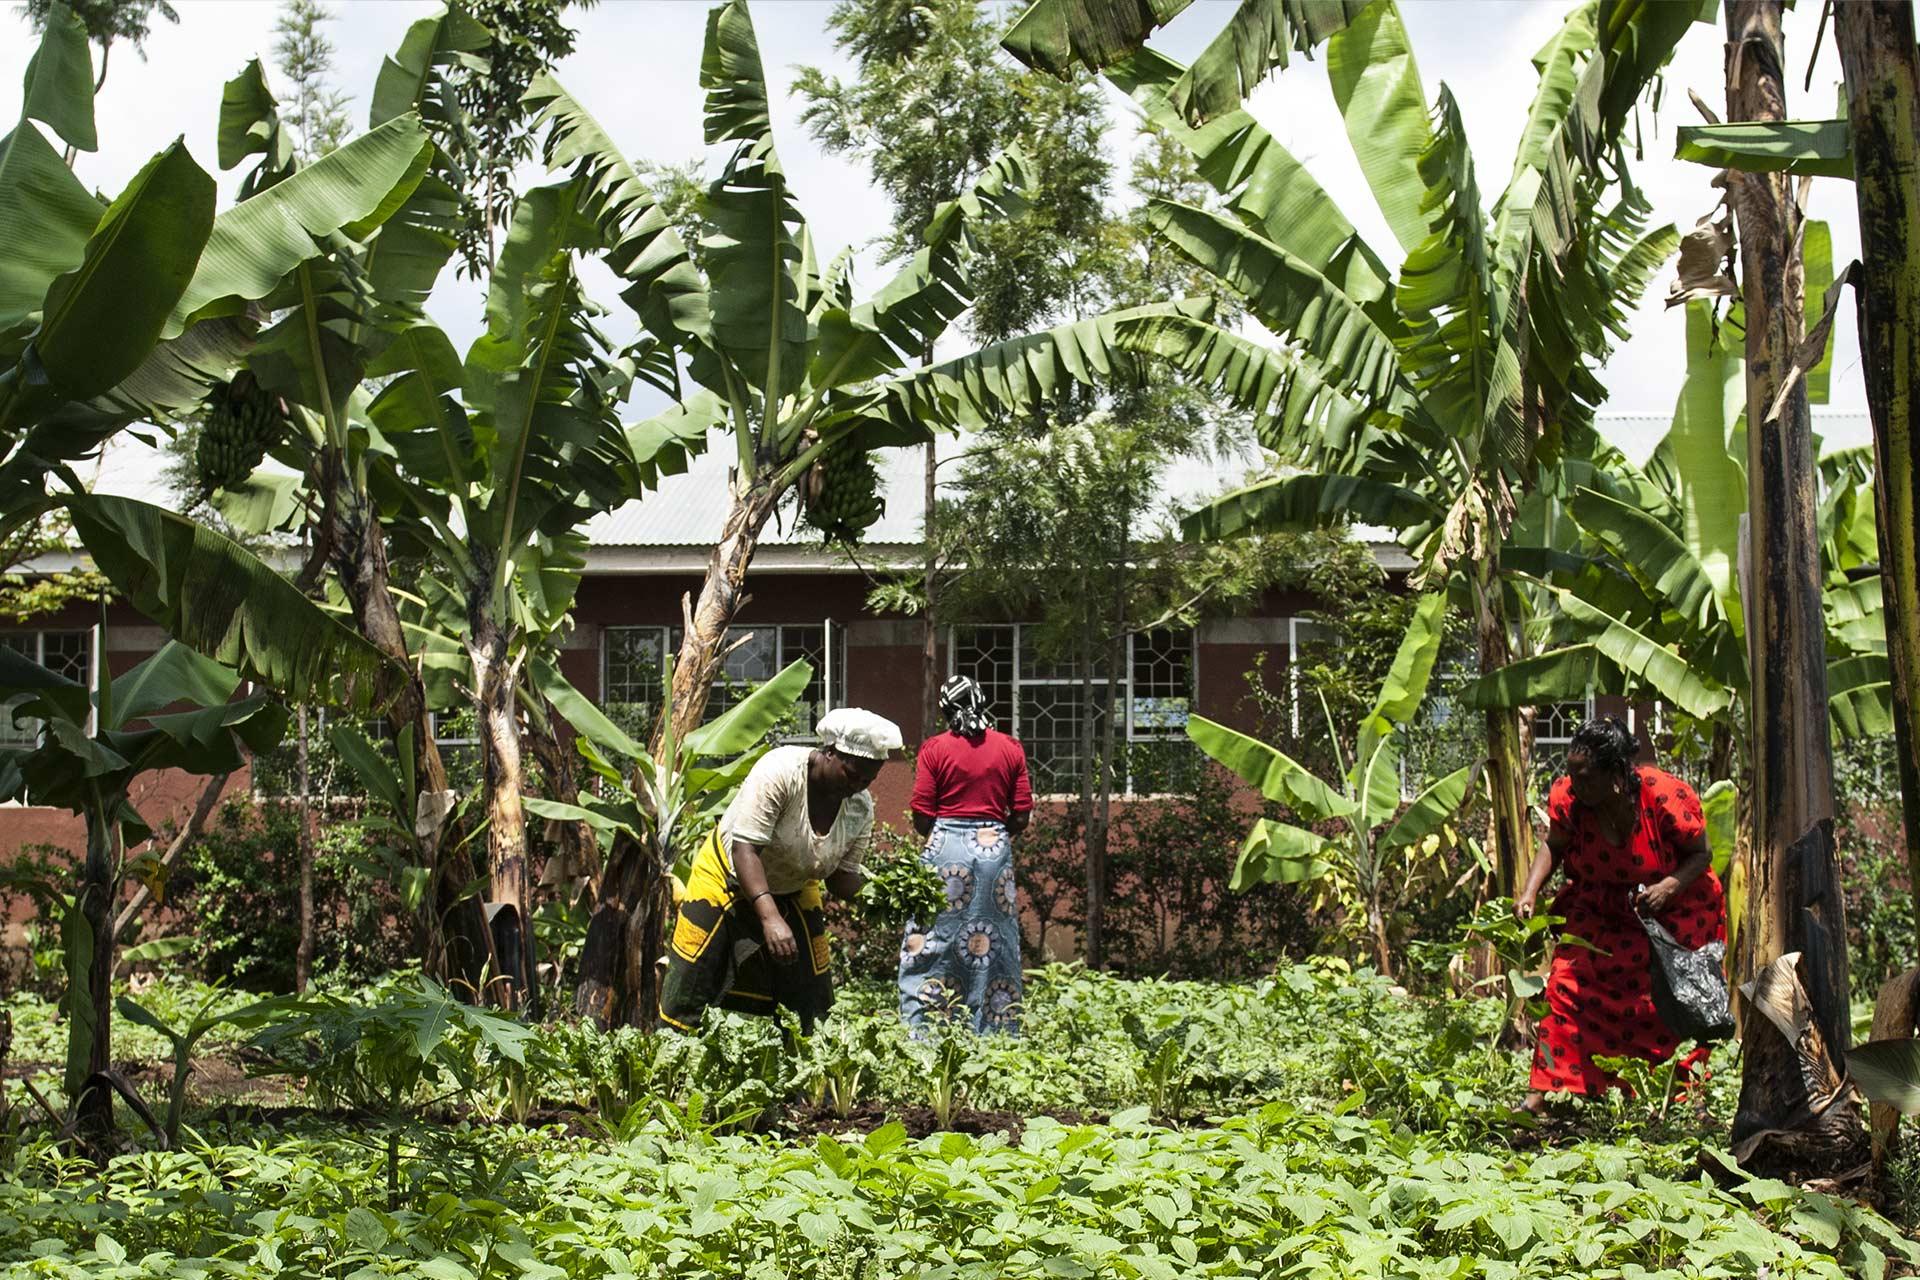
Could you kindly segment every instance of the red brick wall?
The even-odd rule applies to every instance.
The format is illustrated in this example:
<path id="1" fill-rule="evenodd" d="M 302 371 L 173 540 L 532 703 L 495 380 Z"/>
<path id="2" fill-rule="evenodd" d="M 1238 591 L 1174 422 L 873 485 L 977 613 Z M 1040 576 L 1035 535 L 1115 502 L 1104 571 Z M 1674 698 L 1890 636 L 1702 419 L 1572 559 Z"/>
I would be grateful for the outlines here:
<path id="1" fill-rule="evenodd" d="M 749 599 L 739 615 L 739 625 L 816 622 L 825 616 L 845 624 L 846 700 L 894 720 L 912 745 L 921 732 L 921 645 L 918 619 L 867 614 L 865 577 L 855 574 L 758 572 L 749 578 Z M 1260 617 L 1206 624 L 1197 653 L 1196 711 L 1244 731 L 1254 729 L 1244 673 L 1264 654 L 1268 672 L 1282 672 L 1287 657 L 1284 619 L 1311 606 L 1304 595 L 1274 592 L 1261 604 Z M 699 590 L 700 578 L 690 575 L 595 575 L 582 582 L 575 612 L 576 626 L 559 660 L 563 674 L 584 693 L 597 699 L 601 692 L 601 628 L 622 625 L 676 626 L 682 619 L 682 595 Z M 79 818 L 50 809 L 0 809 L 0 857 L 27 844 L 55 843 L 79 850 L 85 841 Z M 162 641 L 159 630 L 123 604 L 108 612 L 106 651 L 111 670 L 124 673 Z M 196 780 L 168 772 L 143 779 L 136 790 L 135 805 L 154 827 L 182 818 L 200 792 Z M 897 764 L 883 771 L 874 789 L 881 820 L 906 828 L 911 769 Z M 93 606 L 79 606 L 37 624 L 35 629 L 81 629 L 99 621 Z"/>

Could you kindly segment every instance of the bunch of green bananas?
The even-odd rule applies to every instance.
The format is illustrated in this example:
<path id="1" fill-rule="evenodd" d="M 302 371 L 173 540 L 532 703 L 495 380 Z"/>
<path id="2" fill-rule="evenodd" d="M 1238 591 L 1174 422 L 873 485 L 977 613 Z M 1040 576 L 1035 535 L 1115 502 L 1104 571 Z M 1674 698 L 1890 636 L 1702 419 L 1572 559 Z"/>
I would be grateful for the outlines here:
<path id="1" fill-rule="evenodd" d="M 804 506 L 806 522 L 827 540 L 854 544 L 884 513 L 884 504 L 879 494 L 879 474 L 869 452 L 844 445 L 826 450 L 813 465 L 806 481 Z"/>
<path id="2" fill-rule="evenodd" d="M 290 416 L 284 400 L 261 387 L 250 371 L 243 370 L 230 382 L 214 384 L 209 393 L 196 451 L 196 463 L 207 492 L 234 487 L 252 474 L 270 449 L 283 439 Z"/>

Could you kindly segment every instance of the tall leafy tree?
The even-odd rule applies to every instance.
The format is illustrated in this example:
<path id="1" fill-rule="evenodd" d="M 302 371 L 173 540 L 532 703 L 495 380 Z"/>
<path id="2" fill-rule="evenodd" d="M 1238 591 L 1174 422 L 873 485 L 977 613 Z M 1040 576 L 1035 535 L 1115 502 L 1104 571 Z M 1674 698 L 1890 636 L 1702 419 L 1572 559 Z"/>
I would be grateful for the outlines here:
<path id="1" fill-rule="evenodd" d="M 919 233 L 942 205 L 957 198 L 1010 142 L 1030 153 L 1058 137 L 1070 146 L 1093 139 L 1071 163 L 1051 171 L 1028 209 L 1005 225 L 1022 227 L 1027 234 L 994 240 L 995 272 L 1011 282 L 1042 275 L 1030 265 L 1046 261 L 1053 216 L 1064 211 L 1071 221 L 1105 183 L 1106 163 L 1098 151 L 1098 130 L 1072 127 L 1058 132 L 1059 112 L 1023 113 L 1023 77 L 998 54 L 995 28 L 977 0 L 943 0 L 931 5 L 892 0 L 842 0 L 828 20 L 838 47 L 854 57 L 858 77 L 849 84 L 811 67 L 801 69 L 795 88 L 810 102 L 802 118 L 829 150 L 861 155 L 894 206 L 894 220 L 885 255 L 895 262 L 912 257 Z M 910 606 L 922 619 L 922 732 L 937 732 L 939 598 L 942 566 L 937 556 L 937 448 L 927 442 L 923 470 L 926 557 L 917 584 L 895 592 L 893 603 Z M 1002 298 L 988 322 L 1002 329 L 982 336 L 1003 337 L 1032 318 L 1040 305 L 1029 288 L 1027 301 Z M 1051 94 L 1090 123 L 1105 120 L 1097 102 L 1083 93 Z M 932 361 L 931 337 L 919 358 Z"/>
<path id="2" fill-rule="evenodd" d="M 317 0 L 287 0 L 276 20 L 274 53 L 278 70 L 292 88 L 293 100 L 289 123 L 298 160 L 307 164 L 339 147 L 351 133 L 347 96 L 332 86 L 334 46 L 322 27 L 335 15 Z"/>
<path id="3" fill-rule="evenodd" d="M 516 208 L 515 172 L 535 156 L 538 131 L 524 95 L 537 77 L 574 51 L 576 32 L 564 17 L 568 6 L 591 7 L 595 0 L 470 0 L 462 10 L 489 33 L 485 43 L 447 70 L 453 108 L 435 136 L 464 180 L 457 185 L 461 209 L 457 232 L 462 269 L 474 278 L 483 275 L 496 257 L 499 235 Z"/>
<path id="4" fill-rule="evenodd" d="M 1266 441 L 1295 469 L 1219 501 L 1187 525 L 1199 537 L 1354 518 L 1399 528 L 1434 583 L 1458 572 L 1472 610 L 1482 671 L 1507 666 L 1513 630 L 1499 559 L 1519 503 L 1562 458 L 1591 449 L 1593 408 L 1605 394 L 1592 372 L 1624 327 L 1624 312 L 1677 241 L 1670 227 L 1644 232 L 1647 205 L 1630 182 L 1619 141 L 1633 106 L 1695 14 L 1687 5 L 1649 5 L 1575 8 L 1535 59 L 1539 82 L 1506 189 L 1487 215 L 1455 100 L 1443 85 L 1430 116 L 1405 28 L 1388 0 L 1345 14 L 1327 42 L 1326 66 L 1357 160 L 1406 260 L 1396 276 L 1295 158 L 1243 111 L 1192 128 L 1169 98 L 1187 73 L 1148 49 L 1109 73 L 1157 122 L 1191 149 L 1228 206 L 1223 214 L 1157 201 L 1151 213 L 1166 242 L 1240 293 L 1252 315 L 1289 344 L 1277 349 L 1181 319 L 1132 323 L 1122 340 L 1166 355 L 1262 415 Z M 1486 726 L 1497 884 L 1511 886 L 1532 852 L 1520 723 L 1513 712 L 1489 711 Z"/>

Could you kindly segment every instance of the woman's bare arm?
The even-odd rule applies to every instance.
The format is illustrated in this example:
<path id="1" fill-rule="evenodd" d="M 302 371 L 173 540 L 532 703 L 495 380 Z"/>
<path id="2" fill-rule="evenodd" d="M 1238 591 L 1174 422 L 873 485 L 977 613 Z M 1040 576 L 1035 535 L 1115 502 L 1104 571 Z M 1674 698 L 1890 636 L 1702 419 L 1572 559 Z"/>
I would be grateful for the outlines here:
<path id="1" fill-rule="evenodd" d="M 789 963 L 798 956 L 798 948 L 790 928 L 781 916 L 767 882 L 764 867 L 758 846 L 735 839 L 729 847 L 736 878 L 740 885 L 743 900 L 753 909 L 761 925 L 768 952 L 779 963 Z"/>

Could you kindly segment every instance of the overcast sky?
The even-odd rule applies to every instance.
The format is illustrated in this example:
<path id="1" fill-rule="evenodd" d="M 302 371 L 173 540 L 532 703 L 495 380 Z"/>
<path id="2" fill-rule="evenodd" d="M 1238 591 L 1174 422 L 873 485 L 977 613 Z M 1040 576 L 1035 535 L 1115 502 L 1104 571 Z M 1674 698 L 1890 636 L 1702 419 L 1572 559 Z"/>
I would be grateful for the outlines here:
<path id="1" fill-rule="evenodd" d="M 270 62 L 276 6 L 271 0 L 174 0 L 181 23 L 157 27 L 147 44 L 145 62 L 118 46 L 97 109 L 101 150 L 76 166 L 83 181 L 115 193 L 151 154 L 182 133 L 201 165 L 213 171 L 220 85 L 256 54 Z M 569 13 L 580 33 L 576 53 L 558 68 L 560 76 L 633 158 L 677 163 L 701 156 L 698 74 L 706 0 L 603 0 L 593 8 Z M 1504 184 L 1535 81 L 1529 60 L 1569 7 L 1555 0 L 1401 0 L 1429 100 L 1447 82 L 1463 110 L 1483 192 L 1491 199 Z M 890 209 L 857 161 L 825 154 L 799 125 L 800 103 L 789 94 L 796 66 L 811 64 L 844 74 L 850 70 L 825 29 L 830 0 L 760 0 L 753 9 L 771 86 L 780 152 L 824 259 L 844 245 L 866 246 L 886 230 Z M 1354 162 L 1320 64 L 1296 64 L 1259 89 L 1250 107 L 1275 135 L 1306 162 L 1360 231 L 1391 260 L 1392 239 Z M 1671 160 L 1675 126 L 1697 121 L 1685 91 L 1691 88 L 1716 107 L 1724 101 L 1721 29 L 1696 24 L 1678 50 L 1659 112 L 1645 112 L 1645 158 L 1634 170 L 1661 220 L 1688 227 L 1714 204 L 1708 169 Z M 1633 335 L 1608 364 L 1609 410 L 1669 414 L 1684 372 L 1684 314 L 1663 310 L 1664 274 L 1633 321 Z M 377 69 L 411 21 L 437 7 L 422 0 L 335 0 L 336 84 L 352 96 L 354 118 L 362 124 Z M 1830 39 L 1813 67 L 1811 91 L 1801 91 L 1818 6 L 1787 14 L 1791 115 L 1818 118 L 1833 115 L 1840 74 Z M 1858 256 L 1852 184 L 1821 178 L 1814 184 L 1810 214 L 1831 222 L 1837 264 Z M 1199 0 L 1153 43 L 1187 61 L 1232 12 L 1228 0 Z M 481 295 L 449 270 L 430 310 L 462 346 L 481 328 Z M 1852 308 L 1840 308 L 1831 408 L 1864 410 Z M 0 45 L 0 85 L 20 84 L 33 43 L 18 16 Z M 1132 144 L 1132 111 L 1117 94 L 1109 146 L 1118 161 Z M 869 250 L 857 278 L 869 290 L 885 278 Z M 1620 441 L 1634 455 L 1652 441 Z"/>

